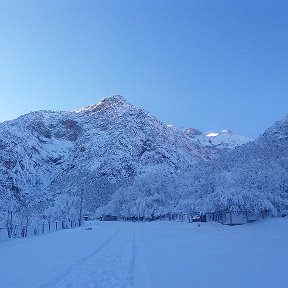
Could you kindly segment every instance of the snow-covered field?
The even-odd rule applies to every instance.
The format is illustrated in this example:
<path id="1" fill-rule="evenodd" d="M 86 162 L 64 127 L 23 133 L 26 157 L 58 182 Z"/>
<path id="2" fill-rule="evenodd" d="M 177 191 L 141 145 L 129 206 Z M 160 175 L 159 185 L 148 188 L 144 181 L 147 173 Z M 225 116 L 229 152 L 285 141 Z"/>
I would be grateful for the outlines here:
<path id="1" fill-rule="evenodd" d="M 288 258 L 288 217 L 280 219 L 271 219 L 247 225 L 229 227 L 214 223 L 202 223 L 200 227 L 195 224 L 172 222 L 129 223 L 123 222 L 94 222 L 73 230 L 66 230 L 32 238 L 11 240 L 0 243 L 0 287 L 11 288 L 55 287 L 86 288 L 116 288 L 120 287 L 149 288 L 189 287 L 206 288 L 238 288 L 263 288 L 267 287 L 288 288 L 287 262 Z M 84 230 L 89 226 L 93 230 Z"/>

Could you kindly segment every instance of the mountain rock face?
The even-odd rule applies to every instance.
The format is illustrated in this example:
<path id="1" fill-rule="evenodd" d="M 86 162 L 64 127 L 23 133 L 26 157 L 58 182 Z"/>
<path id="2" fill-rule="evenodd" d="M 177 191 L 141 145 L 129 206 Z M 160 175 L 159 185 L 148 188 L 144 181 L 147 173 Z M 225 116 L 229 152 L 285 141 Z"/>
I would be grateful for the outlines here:
<path id="1" fill-rule="evenodd" d="M 127 185 L 140 175 L 159 170 L 172 175 L 183 172 L 191 167 L 196 163 L 219 157 L 222 146 L 217 144 L 213 145 L 208 141 L 197 141 L 188 133 L 176 128 L 172 129 L 142 109 L 127 103 L 124 98 L 118 95 L 113 95 L 98 103 L 73 112 L 67 112 L 41 111 L 29 113 L 14 120 L 5 122 L 0 124 L 0 190 L 2 213 L 6 213 L 7 209 L 20 211 L 24 214 L 35 210 L 44 212 L 46 208 L 54 205 L 56 211 L 63 209 L 72 201 L 76 206 L 83 194 L 86 211 L 93 211 L 99 206 L 107 203 L 113 194 L 119 187 Z M 57 209 L 58 204 L 63 208 Z"/>

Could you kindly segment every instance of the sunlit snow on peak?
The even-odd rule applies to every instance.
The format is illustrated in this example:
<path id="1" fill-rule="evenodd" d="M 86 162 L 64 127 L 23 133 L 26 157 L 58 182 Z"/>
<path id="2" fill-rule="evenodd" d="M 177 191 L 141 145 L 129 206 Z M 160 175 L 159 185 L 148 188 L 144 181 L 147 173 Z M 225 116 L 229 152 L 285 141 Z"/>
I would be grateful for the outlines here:
<path id="1" fill-rule="evenodd" d="M 207 134 L 206 135 L 206 136 L 211 137 L 215 137 L 219 135 L 220 134 L 215 132 L 211 132 Z"/>

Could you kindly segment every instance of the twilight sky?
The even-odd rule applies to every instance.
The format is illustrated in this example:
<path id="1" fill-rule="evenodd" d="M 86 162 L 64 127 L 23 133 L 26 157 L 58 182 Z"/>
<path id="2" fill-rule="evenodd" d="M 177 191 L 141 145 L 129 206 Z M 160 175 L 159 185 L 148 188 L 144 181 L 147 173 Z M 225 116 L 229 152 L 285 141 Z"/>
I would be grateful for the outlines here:
<path id="1" fill-rule="evenodd" d="M 288 0 L 282 0 L 146 0 L 24 0 L 0 0 L 0 121 L 9 120 L 28 112 L 41 109 L 54 110 L 72 110 L 98 102 L 103 98 L 112 94 L 121 94 L 130 102 L 147 110 L 166 123 L 182 127 L 193 127 L 205 131 L 220 130 L 229 128 L 244 135 L 255 137 L 277 120 L 288 114 Z"/>

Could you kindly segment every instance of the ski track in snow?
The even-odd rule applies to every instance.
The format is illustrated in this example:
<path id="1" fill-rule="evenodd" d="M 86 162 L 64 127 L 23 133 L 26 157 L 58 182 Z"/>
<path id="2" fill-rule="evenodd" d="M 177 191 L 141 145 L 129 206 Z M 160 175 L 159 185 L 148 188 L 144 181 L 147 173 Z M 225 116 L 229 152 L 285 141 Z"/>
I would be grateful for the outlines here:
<path id="1" fill-rule="evenodd" d="M 106 241 L 89 255 L 80 259 L 74 263 L 63 272 L 53 279 L 44 285 L 40 286 L 42 288 L 49 288 L 53 287 L 58 288 L 68 288 L 85 287 L 90 288 L 123 287 L 133 287 L 134 275 L 135 253 L 135 233 L 131 227 L 129 227 L 120 225 L 116 232 Z"/>

